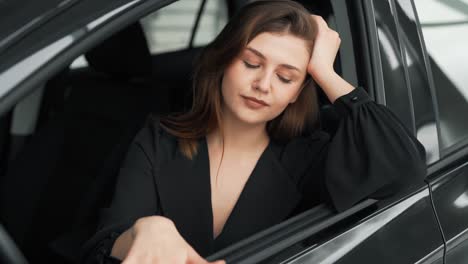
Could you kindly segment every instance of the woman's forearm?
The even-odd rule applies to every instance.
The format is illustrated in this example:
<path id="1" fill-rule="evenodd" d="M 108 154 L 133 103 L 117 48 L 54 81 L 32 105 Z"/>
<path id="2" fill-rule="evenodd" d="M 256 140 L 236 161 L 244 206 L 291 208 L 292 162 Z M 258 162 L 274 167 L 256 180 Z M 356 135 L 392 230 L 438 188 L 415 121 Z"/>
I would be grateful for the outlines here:
<path id="1" fill-rule="evenodd" d="M 143 241 L 143 245 L 152 244 L 152 241 L 158 238 L 151 234 L 158 234 L 161 236 L 169 234 L 169 237 L 173 238 L 181 236 L 177 231 L 173 222 L 168 218 L 162 216 L 154 215 L 156 216 L 151 216 L 139 218 L 133 225 L 119 236 L 115 241 L 111 251 L 111 256 L 118 259 L 123 260 L 127 257 L 128 253 L 134 242 L 137 236 L 145 235 L 139 241 Z"/>
<path id="2" fill-rule="evenodd" d="M 322 77 L 316 79 L 317 84 L 320 86 L 327 96 L 330 102 L 332 103 L 338 98 L 353 91 L 355 87 L 353 86 L 337 74 L 333 72 Z"/>

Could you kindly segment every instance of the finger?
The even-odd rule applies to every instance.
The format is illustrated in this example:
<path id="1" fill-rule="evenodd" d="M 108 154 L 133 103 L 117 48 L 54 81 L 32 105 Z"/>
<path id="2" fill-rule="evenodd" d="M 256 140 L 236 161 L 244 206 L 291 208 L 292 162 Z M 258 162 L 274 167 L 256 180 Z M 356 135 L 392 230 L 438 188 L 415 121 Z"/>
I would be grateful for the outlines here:
<path id="1" fill-rule="evenodd" d="M 315 19 L 323 19 L 323 17 L 318 15 L 311 14 L 311 18 L 312 17 Z"/>
<path id="2" fill-rule="evenodd" d="M 314 20 L 318 23 L 322 25 L 328 26 L 326 21 L 325 20 L 322 16 L 315 15 L 311 15 L 313 20 Z"/>
<path id="3" fill-rule="evenodd" d="M 317 23 L 317 33 L 320 34 L 327 34 L 329 31 L 330 30 L 326 23 L 318 22 Z"/>

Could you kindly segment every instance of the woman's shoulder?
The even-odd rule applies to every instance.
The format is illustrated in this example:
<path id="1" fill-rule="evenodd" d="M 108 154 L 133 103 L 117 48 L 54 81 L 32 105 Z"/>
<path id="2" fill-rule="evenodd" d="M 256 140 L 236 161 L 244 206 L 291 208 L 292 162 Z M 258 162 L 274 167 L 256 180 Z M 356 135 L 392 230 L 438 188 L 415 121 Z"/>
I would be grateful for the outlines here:
<path id="1" fill-rule="evenodd" d="M 146 149 L 150 149 L 150 147 L 153 152 L 159 145 L 163 145 L 166 148 L 175 149 L 177 146 L 177 138 L 173 135 L 166 131 L 162 126 L 160 120 L 161 120 L 161 116 L 153 114 L 149 114 L 138 132 L 134 138 L 134 143 L 140 145 Z"/>

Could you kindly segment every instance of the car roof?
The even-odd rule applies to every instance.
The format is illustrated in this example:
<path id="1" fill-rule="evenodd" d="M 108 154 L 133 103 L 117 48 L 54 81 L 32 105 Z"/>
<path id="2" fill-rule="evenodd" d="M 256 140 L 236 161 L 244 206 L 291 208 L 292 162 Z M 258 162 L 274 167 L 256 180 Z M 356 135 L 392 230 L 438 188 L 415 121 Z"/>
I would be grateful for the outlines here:
<path id="1" fill-rule="evenodd" d="M 83 17 L 91 14 L 84 11 L 86 10 L 85 6 L 93 6 L 96 12 L 103 8 L 110 7 L 127 2 L 131 2 L 133 0 L 121 0 L 117 1 L 107 0 L 94 1 L 78 0 L 43 0 L 39 1 L 29 0 L 17 0 L 13 1 L 0 1 L 0 51 L 5 49 L 5 47 L 34 29 L 37 28 L 68 10 L 72 9 L 83 11 L 74 13 Z M 68 17 L 70 20 L 77 19 L 77 17 Z"/>
<path id="2" fill-rule="evenodd" d="M 77 1 L 51 0 L 36 1 L 32 0 L 18 0 L 14 1 L 0 1 L 0 47 L 4 46 L 7 39 L 11 39 L 14 34 L 20 30 L 36 25 L 50 13 L 54 13 L 67 6 L 68 5 L 62 2 L 75 2 Z"/>
<path id="3" fill-rule="evenodd" d="M 0 1 L 0 72 L 17 62 L 23 58 L 46 46 L 54 41 L 79 30 L 84 34 L 90 32 L 89 24 L 96 20 L 101 18 L 114 11 L 125 7 L 129 8 L 150 1 L 140 0 L 44 0 L 39 1 L 27 0 Z M 168 4 L 177 0 L 151 0 L 152 3 Z"/>

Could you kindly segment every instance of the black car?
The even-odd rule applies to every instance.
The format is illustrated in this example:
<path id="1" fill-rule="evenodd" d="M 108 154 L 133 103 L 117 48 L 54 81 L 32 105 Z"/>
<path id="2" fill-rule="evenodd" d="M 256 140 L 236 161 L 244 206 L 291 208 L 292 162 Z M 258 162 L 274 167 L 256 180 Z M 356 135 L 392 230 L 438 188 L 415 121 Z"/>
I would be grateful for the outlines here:
<path id="1" fill-rule="evenodd" d="M 120 164 L 131 140 L 149 112 L 161 114 L 189 110 L 191 99 L 191 74 L 194 60 L 202 48 L 214 38 L 228 20 L 248 0 L 52 0 L 36 1 L 0 1 L 0 263 L 77 263 L 81 246 L 95 231 L 99 209 L 109 203 Z M 468 263 L 468 51 L 468 2 L 463 0 L 444 1 L 428 0 L 363 0 L 347 1 L 327 0 L 301 1 L 311 12 L 323 16 L 331 28 L 339 32 L 342 40 L 334 69 L 351 84 L 363 86 L 376 101 L 389 107 L 426 147 L 428 175 L 421 185 L 402 196 L 379 201 L 367 199 L 339 215 L 324 203 L 213 254 L 208 259 L 224 259 L 231 263 Z M 323 93 L 319 98 L 322 125 L 331 134 L 334 130 L 338 118 Z"/>

